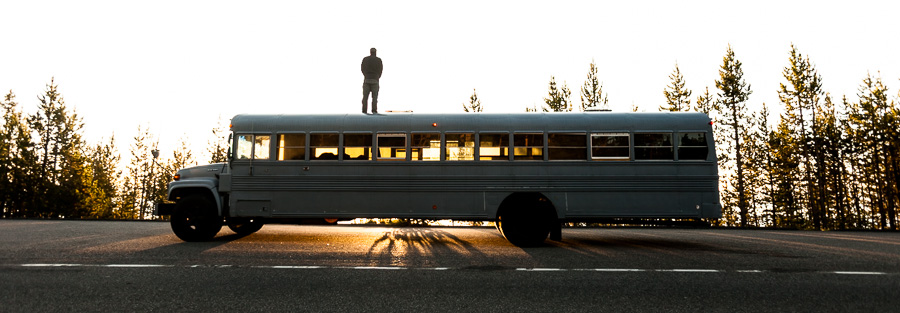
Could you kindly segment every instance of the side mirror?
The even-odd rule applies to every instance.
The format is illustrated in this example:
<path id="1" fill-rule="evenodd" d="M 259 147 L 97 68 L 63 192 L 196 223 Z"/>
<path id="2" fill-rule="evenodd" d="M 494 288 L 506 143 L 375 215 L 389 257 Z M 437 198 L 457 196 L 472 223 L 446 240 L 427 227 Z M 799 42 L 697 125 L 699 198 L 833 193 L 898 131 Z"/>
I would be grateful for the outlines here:
<path id="1" fill-rule="evenodd" d="M 232 150 L 232 144 L 233 134 L 231 133 L 229 133 L 228 140 L 228 147 L 227 154 L 226 159 L 227 157 L 227 162 L 230 164 L 233 159 Z"/>

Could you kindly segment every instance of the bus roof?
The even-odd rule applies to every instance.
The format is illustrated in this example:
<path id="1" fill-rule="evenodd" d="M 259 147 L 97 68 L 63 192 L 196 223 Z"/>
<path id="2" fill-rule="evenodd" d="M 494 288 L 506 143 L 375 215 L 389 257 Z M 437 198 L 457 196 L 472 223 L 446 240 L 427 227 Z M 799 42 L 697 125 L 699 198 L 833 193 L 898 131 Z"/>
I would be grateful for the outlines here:
<path id="1" fill-rule="evenodd" d="M 295 132 L 318 131 L 373 131 L 377 132 L 408 131 L 434 132 L 473 131 L 483 132 L 498 131 L 605 131 L 707 131 L 711 129 L 709 117 L 705 113 L 691 112 L 614 113 L 610 112 L 553 112 L 549 113 L 465 113 L 427 114 L 404 113 L 368 115 L 358 114 L 243 114 L 235 115 L 231 122 L 233 132 Z"/>

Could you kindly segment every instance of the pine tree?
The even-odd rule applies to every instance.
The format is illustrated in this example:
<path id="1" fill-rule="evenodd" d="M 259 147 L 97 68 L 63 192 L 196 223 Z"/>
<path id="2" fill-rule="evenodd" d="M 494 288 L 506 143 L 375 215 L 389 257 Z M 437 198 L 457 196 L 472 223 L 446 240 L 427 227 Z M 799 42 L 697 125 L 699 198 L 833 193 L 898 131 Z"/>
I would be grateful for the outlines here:
<path id="1" fill-rule="evenodd" d="M 749 85 L 743 79 L 742 63 L 737 59 L 730 45 L 729 45 L 721 67 L 719 71 L 720 78 L 714 82 L 719 91 L 716 106 L 721 114 L 722 118 L 720 125 L 723 132 L 722 136 L 717 136 L 717 140 L 724 140 L 723 144 L 718 146 L 724 148 L 724 152 L 733 154 L 720 159 L 720 162 L 733 162 L 732 166 L 735 171 L 734 181 L 735 203 L 739 211 L 740 219 L 740 225 L 743 227 L 747 226 L 749 203 L 749 195 L 746 186 L 746 180 L 744 164 L 742 135 L 745 131 L 745 126 L 747 122 L 747 116 L 746 101 L 752 92 Z"/>
<path id="2" fill-rule="evenodd" d="M 469 99 L 469 103 L 464 103 L 463 106 L 465 112 L 482 112 L 483 108 L 480 100 L 477 95 L 477 93 L 475 89 L 473 89 L 473 93 L 470 97 Z"/>
<path id="3" fill-rule="evenodd" d="M 11 90 L 0 104 L 3 110 L 2 123 L 0 130 L 0 207 L 2 211 L 0 217 L 8 218 L 13 217 L 24 217 L 31 216 L 32 202 L 36 198 L 34 185 L 38 176 L 36 172 L 38 168 L 37 159 L 33 152 L 32 134 L 27 123 L 27 119 L 18 108 L 14 93 Z"/>
<path id="4" fill-rule="evenodd" d="M 684 86 L 686 83 L 682 74 L 681 73 L 677 63 L 673 72 L 669 77 L 670 79 L 670 84 L 663 91 L 664 95 L 666 98 L 667 105 L 659 107 L 659 111 L 670 111 L 674 112 L 681 111 L 689 111 L 690 109 L 691 97 L 692 92 Z"/>
<path id="5" fill-rule="evenodd" d="M 174 175 L 178 170 L 192 166 L 197 164 L 190 149 L 187 137 L 182 137 L 178 148 L 172 152 L 172 159 L 154 159 L 151 170 L 149 174 L 151 183 L 147 201 L 151 208 L 165 200 L 167 195 L 167 184 L 173 180 Z"/>
<path id="6" fill-rule="evenodd" d="M 858 143 L 854 153 L 856 166 L 854 170 L 862 172 L 860 195 L 857 196 L 863 207 L 868 207 L 877 222 L 875 227 L 883 229 L 897 229 L 897 220 L 896 211 L 900 201 L 897 189 L 897 176 L 896 172 L 900 167 L 896 165 L 897 149 L 900 144 L 896 138 L 898 124 L 895 117 L 897 112 L 896 103 L 888 100 L 888 89 L 883 84 L 880 77 L 875 78 L 869 75 L 863 81 L 858 92 L 859 101 L 850 106 L 848 120 L 851 140 Z"/>
<path id="7" fill-rule="evenodd" d="M 228 139 L 228 130 L 222 122 L 220 115 L 219 122 L 219 126 L 213 128 L 211 132 L 213 137 L 212 141 L 208 141 L 208 151 L 210 154 L 209 164 L 222 163 L 227 162 L 228 156 L 227 146 L 229 146 Z"/>
<path id="8" fill-rule="evenodd" d="M 590 64 L 589 71 L 587 78 L 581 90 L 581 111 L 586 111 L 590 108 L 608 109 L 608 97 L 603 92 L 603 86 L 597 77 L 597 68 L 593 59 Z"/>
<path id="9" fill-rule="evenodd" d="M 815 117 L 820 104 L 820 97 L 824 95 L 822 88 L 822 79 L 809 59 L 800 54 L 796 47 L 792 45 L 789 59 L 790 65 L 784 68 L 783 75 L 789 84 L 780 84 L 779 97 L 785 108 L 787 122 L 793 135 L 797 137 L 798 149 L 801 175 L 805 178 L 801 181 L 802 205 L 809 213 L 814 229 L 822 229 L 824 213 L 827 209 L 817 196 L 822 194 L 822 190 L 816 190 L 823 182 L 816 182 L 815 177 L 820 177 L 824 169 L 817 166 L 823 161 L 813 159 L 821 155 L 818 142 L 822 140 L 817 132 L 816 121 Z"/>
<path id="10" fill-rule="evenodd" d="M 91 210 L 91 217 L 102 219 L 114 219 L 126 217 L 120 209 L 119 197 L 118 193 L 119 179 L 121 172 L 118 168 L 120 156 L 116 147 L 113 135 L 106 144 L 98 144 L 90 150 L 90 155 L 89 162 L 91 175 L 90 188 L 90 197 L 89 201 Z"/>
<path id="11" fill-rule="evenodd" d="M 158 146 L 158 142 L 150 133 L 149 128 L 144 128 L 138 125 L 138 131 L 133 140 L 130 150 L 131 158 L 130 164 L 126 168 L 127 174 L 123 186 L 122 196 L 123 202 L 122 207 L 123 211 L 130 215 L 130 219 L 143 219 L 147 217 L 150 210 L 150 201 L 147 201 L 153 192 L 152 187 L 155 175 L 151 175 L 150 171 L 154 164 L 152 152 Z"/>
<path id="12" fill-rule="evenodd" d="M 549 84 L 549 89 L 547 98 L 544 98 L 546 106 L 543 108 L 544 112 L 562 112 L 571 111 L 570 100 L 571 91 L 569 90 L 564 81 L 562 87 L 558 87 L 554 77 L 552 75 Z"/>
<path id="13" fill-rule="evenodd" d="M 48 218 L 76 218 L 88 216 L 91 210 L 85 200 L 89 197 L 85 191 L 90 180 L 88 171 L 84 145 L 80 134 L 83 124 L 77 114 L 68 110 L 55 82 L 52 78 L 44 94 L 38 97 L 40 101 L 38 112 L 28 118 L 29 124 L 37 136 L 37 154 L 40 161 L 39 176 L 40 181 L 36 184 L 36 197 L 33 202 L 36 216 Z"/>
<path id="14" fill-rule="evenodd" d="M 714 111 L 714 103 L 712 95 L 710 95 L 708 88 L 706 86 L 704 94 L 697 97 L 696 104 L 694 108 L 695 111 L 704 113 L 709 114 Z"/>

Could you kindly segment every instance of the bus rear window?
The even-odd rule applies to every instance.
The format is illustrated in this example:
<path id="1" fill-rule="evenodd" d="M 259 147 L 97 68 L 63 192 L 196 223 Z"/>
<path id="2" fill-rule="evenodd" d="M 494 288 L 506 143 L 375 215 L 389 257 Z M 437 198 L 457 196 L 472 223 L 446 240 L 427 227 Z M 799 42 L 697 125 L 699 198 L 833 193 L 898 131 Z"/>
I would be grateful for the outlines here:
<path id="1" fill-rule="evenodd" d="M 449 161 L 460 161 L 467 160 L 469 161 L 474 160 L 474 145 L 475 147 L 474 133 L 448 133 L 445 135 L 446 145 L 446 159 Z"/>
<path id="2" fill-rule="evenodd" d="M 439 133 L 415 133 L 411 135 L 411 161 L 440 161 L 440 150 L 441 142 Z"/>
<path id="3" fill-rule="evenodd" d="M 322 134 L 321 132 L 317 134 L 310 134 L 309 147 L 310 145 L 310 160 L 337 160 L 338 156 L 339 134 L 333 133 Z"/>
<path id="4" fill-rule="evenodd" d="M 509 160 L 508 154 L 509 144 L 508 134 L 504 133 L 481 133 L 479 136 L 479 160 Z"/>
<path id="5" fill-rule="evenodd" d="M 679 141 L 678 156 L 679 160 L 707 160 L 708 146 L 706 139 L 705 133 L 699 132 L 697 133 L 681 133 L 679 136 Z"/>
<path id="6" fill-rule="evenodd" d="M 548 156 L 549 160 L 587 160 L 587 141 L 585 133 L 550 133 L 548 136 Z"/>
<path id="7" fill-rule="evenodd" d="M 597 160 L 626 160 L 630 159 L 629 144 L 629 133 L 592 133 L 591 138 L 592 159 Z"/>
<path id="8" fill-rule="evenodd" d="M 635 160 L 674 160 L 674 154 L 672 142 L 672 135 L 668 133 L 639 133 L 634 135 L 635 147 Z"/>

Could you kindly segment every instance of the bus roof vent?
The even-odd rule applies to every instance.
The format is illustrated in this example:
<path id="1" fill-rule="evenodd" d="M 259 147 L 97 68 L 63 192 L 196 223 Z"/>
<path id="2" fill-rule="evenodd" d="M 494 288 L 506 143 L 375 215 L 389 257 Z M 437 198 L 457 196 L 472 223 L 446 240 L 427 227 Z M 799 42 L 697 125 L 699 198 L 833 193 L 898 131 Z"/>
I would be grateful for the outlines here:
<path id="1" fill-rule="evenodd" d="M 611 112 L 611 109 L 605 109 L 594 107 L 590 107 L 585 109 L 585 112 Z"/>

